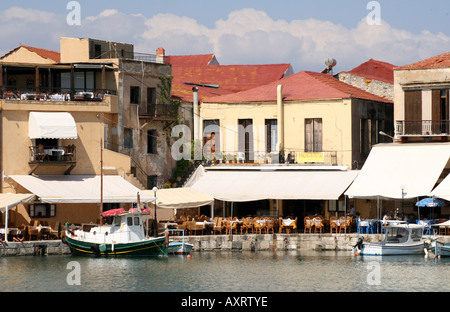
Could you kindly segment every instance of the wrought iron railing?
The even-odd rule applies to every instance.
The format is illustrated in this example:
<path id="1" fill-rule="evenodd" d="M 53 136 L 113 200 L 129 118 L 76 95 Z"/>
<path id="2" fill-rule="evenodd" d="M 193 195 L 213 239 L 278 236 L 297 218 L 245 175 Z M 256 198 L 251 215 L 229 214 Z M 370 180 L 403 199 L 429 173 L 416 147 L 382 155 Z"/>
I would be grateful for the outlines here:
<path id="1" fill-rule="evenodd" d="M 74 89 L 74 93 L 71 97 L 71 91 L 68 89 L 56 89 L 48 90 L 48 88 L 42 88 L 38 91 L 23 90 L 19 90 L 12 88 L 10 89 L 6 88 L 7 91 L 0 91 L 0 99 L 13 100 L 40 101 L 103 101 L 104 95 L 111 94 L 116 94 L 116 92 L 111 90 L 103 90 L 99 89 L 93 90 L 78 89 Z"/>
<path id="2" fill-rule="evenodd" d="M 409 136 L 407 135 L 416 136 L 435 136 L 450 135 L 450 120 L 433 120 L 411 121 L 406 121 L 402 120 L 400 121 L 396 121 L 396 135 L 403 136 Z"/>
<path id="3" fill-rule="evenodd" d="M 44 146 L 40 144 L 36 146 L 30 146 L 30 163 L 47 162 L 45 163 L 58 162 L 76 162 L 76 149 L 75 145 L 61 146 Z"/>
<path id="4" fill-rule="evenodd" d="M 203 159 L 206 164 L 211 164 L 216 163 L 224 164 L 228 163 L 233 164 L 273 164 L 282 163 L 286 164 L 325 165 L 338 165 L 338 151 L 307 152 L 303 151 L 294 151 L 292 150 L 286 151 L 283 156 L 278 153 L 270 153 L 254 151 L 242 152 L 224 152 L 208 153 L 207 149 L 203 151 Z"/>
<path id="5" fill-rule="evenodd" d="M 112 51 L 107 51 L 98 56 L 94 57 L 96 59 L 102 59 L 115 58 L 129 60 L 140 61 L 152 63 L 156 63 L 165 64 L 166 57 L 162 55 L 158 55 L 145 53 L 125 51 L 118 51 L 110 50 Z"/>

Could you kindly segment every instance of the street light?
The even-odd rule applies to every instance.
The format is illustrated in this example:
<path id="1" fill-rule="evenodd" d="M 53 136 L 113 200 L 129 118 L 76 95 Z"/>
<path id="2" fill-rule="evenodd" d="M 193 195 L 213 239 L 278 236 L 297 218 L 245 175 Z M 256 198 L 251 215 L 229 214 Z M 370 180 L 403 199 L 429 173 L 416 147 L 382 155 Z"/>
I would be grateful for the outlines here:
<path id="1" fill-rule="evenodd" d="M 379 131 L 379 134 L 390 138 L 391 138 L 394 142 L 395 138 L 388 134 L 382 131 Z"/>
<path id="2" fill-rule="evenodd" d="M 156 216 L 157 203 L 157 199 L 156 194 L 158 190 L 158 189 L 155 185 L 152 190 L 153 190 L 155 199 L 154 208 L 154 219 L 153 223 L 154 233 L 154 237 L 157 237 L 158 235 L 157 221 Z"/>
<path id="3" fill-rule="evenodd" d="M 401 207 L 402 213 L 402 217 L 404 220 L 404 197 L 406 193 L 404 190 L 405 189 L 405 185 L 402 184 L 400 187 L 401 187 L 402 195 Z"/>

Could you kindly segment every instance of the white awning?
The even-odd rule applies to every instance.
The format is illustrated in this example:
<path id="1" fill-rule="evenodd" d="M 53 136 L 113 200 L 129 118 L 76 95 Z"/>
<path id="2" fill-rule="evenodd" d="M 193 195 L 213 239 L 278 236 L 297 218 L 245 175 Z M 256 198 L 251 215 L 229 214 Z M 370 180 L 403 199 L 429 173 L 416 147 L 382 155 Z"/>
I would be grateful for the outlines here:
<path id="1" fill-rule="evenodd" d="M 446 143 L 400 144 L 381 144 L 373 147 L 360 173 L 353 183 L 345 193 L 351 198 L 373 198 L 402 199 L 402 187 L 403 189 L 403 198 L 415 198 L 421 196 L 428 196 L 438 180 L 450 157 L 450 144 Z"/>
<path id="2" fill-rule="evenodd" d="M 77 129 L 75 121 L 73 117 L 70 113 L 62 112 L 30 112 L 29 117 L 29 135 L 30 139 L 77 139 Z"/>
<path id="3" fill-rule="evenodd" d="M 176 209 L 187 208 L 194 208 L 207 205 L 210 205 L 214 203 L 214 198 L 204 193 L 194 189 L 190 188 L 173 188 L 171 189 L 162 189 L 158 190 L 156 194 L 157 202 L 157 208 L 165 208 L 167 209 L 172 208 Z M 153 190 L 147 190 L 142 193 L 148 196 L 154 196 Z"/>
<path id="4" fill-rule="evenodd" d="M 7 207 L 11 207 L 18 204 L 32 200 L 35 196 L 34 194 L 13 194 L 7 193 L 9 194 L 2 194 L 4 193 L 0 194 L 0 212 L 5 212 Z"/>
<path id="5" fill-rule="evenodd" d="M 430 195 L 434 197 L 443 199 L 449 201 L 450 201 L 450 173 L 431 193 Z"/>
<path id="6" fill-rule="evenodd" d="M 41 175 L 37 176 L 29 175 L 11 175 L 10 177 L 30 192 L 36 195 L 43 203 L 100 203 L 100 185 L 101 177 L 93 175 Z M 137 202 L 137 194 L 140 193 L 140 202 L 148 202 L 154 200 L 154 196 L 147 196 L 143 195 L 141 190 L 125 180 L 121 176 L 105 175 L 103 178 L 103 203 L 132 203 Z"/>
<path id="7" fill-rule="evenodd" d="M 191 188 L 196 189 L 210 195 L 216 199 L 233 202 L 243 202 L 268 199 L 293 200 L 337 200 L 344 192 L 356 177 L 357 171 L 338 170 L 334 171 L 325 170 L 305 171 L 296 170 L 292 171 L 256 171 L 234 170 L 207 170 L 191 184 Z"/>

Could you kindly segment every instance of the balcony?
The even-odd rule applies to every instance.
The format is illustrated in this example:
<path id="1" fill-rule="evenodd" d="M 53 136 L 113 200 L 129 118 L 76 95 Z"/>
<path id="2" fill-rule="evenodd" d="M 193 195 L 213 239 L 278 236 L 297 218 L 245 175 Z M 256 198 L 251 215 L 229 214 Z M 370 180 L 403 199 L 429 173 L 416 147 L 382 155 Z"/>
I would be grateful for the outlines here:
<path id="1" fill-rule="evenodd" d="M 249 164 L 253 165 L 276 164 L 288 164 L 305 165 L 338 166 L 338 152 L 334 151 L 312 152 L 286 151 L 284 160 L 278 153 L 252 152 L 233 152 L 209 154 L 205 152 L 204 159 L 204 165 L 217 164 Z"/>
<path id="2" fill-rule="evenodd" d="M 396 121 L 396 127 L 395 131 L 397 136 L 409 136 L 423 137 L 425 136 L 430 137 L 437 136 L 435 137 L 444 136 L 450 136 L 450 120 L 433 120 L 411 121 Z"/>
<path id="3" fill-rule="evenodd" d="M 29 163 L 31 167 L 29 174 L 32 174 L 37 169 L 41 166 L 63 166 L 67 167 L 64 173 L 66 175 L 70 174 L 70 171 L 75 167 L 76 163 L 76 149 L 75 145 L 61 146 L 44 146 L 40 144 L 38 146 L 29 146 L 30 154 L 30 159 Z"/>
<path id="4" fill-rule="evenodd" d="M 157 120 L 171 120 L 176 118 L 177 114 L 177 106 L 172 105 L 168 104 L 149 104 L 147 105 L 140 105 L 139 108 L 139 117 L 142 118 L 149 118 Z"/>

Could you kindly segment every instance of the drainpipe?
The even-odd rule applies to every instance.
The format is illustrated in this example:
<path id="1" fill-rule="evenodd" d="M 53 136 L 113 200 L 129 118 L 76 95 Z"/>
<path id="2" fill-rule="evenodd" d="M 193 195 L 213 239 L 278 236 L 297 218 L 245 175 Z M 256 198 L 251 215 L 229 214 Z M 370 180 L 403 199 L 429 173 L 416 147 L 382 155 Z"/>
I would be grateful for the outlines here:
<path id="1" fill-rule="evenodd" d="M 201 139 L 200 114 L 198 96 L 198 87 L 194 87 L 192 88 L 193 94 L 193 118 L 194 136 L 194 140 L 199 140 L 201 143 Z"/>
<path id="2" fill-rule="evenodd" d="M 279 155 L 283 157 L 280 161 L 284 161 L 284 107 L 283 102 L 282 95 L 283 85 L 278 85 L 277 88 L 277 117 L 278 139 L 278 144 L 277 142 Z"/>

